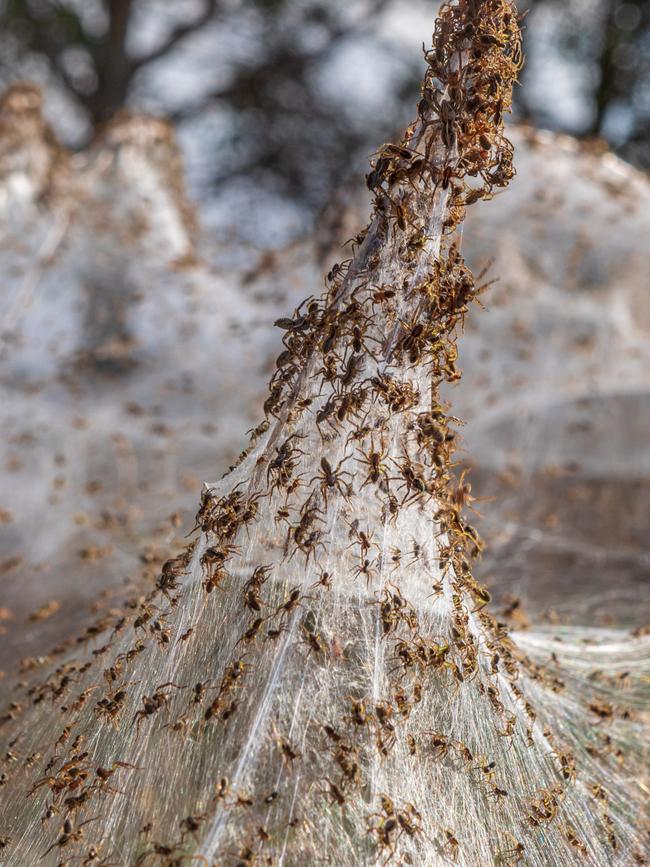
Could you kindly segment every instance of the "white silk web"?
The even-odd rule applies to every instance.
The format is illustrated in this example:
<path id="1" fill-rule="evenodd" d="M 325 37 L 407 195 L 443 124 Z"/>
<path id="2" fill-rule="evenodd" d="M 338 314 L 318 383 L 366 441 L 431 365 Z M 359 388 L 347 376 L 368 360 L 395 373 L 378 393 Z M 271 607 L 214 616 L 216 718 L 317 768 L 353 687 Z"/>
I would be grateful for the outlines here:
<path id="1" fill-rule="evenodd" d="M 281 864 L 548 865 L 645 863 L 643 804 L 649 649 L 647 637 L 595 630 L 538 630 L 513 635 L 488 612 L 489 594 L 470 574 L 480 541 L 463 516 L 470 489 L 451 472 L 456 421 L 439 401 L 439 385 L 456 378 L 456 335 L 475 287 L 454 240 L 466 205 L 509 182 L 512 152 L 501 126 L 520 52 L 514 12 L 506 0 L 461 0 L 444 6 L 436 27 L 418 118 L 402 145 L 382 147 L 368 182 L 376 194 L 375 214 L 350 263 L 333 269 L 325 297 L 306 300 L 291 319 L 278 321 L 286 334 L 261 423 L 235 469 L 204 491 L 194 540 L 184 554 L 166 563 L 152 593 L 110 616 L 47 676 L 32 675 L 4 720 L 12 766 L 3 795 L 3 864 Z"/>

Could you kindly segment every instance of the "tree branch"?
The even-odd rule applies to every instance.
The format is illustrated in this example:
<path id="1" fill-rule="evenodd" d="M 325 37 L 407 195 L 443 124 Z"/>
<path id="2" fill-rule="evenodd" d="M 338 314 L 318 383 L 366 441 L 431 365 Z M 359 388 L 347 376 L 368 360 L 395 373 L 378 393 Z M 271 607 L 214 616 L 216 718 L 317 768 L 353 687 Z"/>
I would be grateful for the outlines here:
<path id="1" fill-rule="evenodd" d="M 80 99 L 85 105 L 85 97 L 76 88 L 73 80 L 66 70 L 62 60 L 62 47 L 50 39 L 50 27 L 46 22 L 30 14 L 29 19 L 31 26 L 31 30 L 29 43 L 32 50 L 45 56 L 50 64 L 52 70 L 64 86 L 75 98 Z"/>
<path id="2" fill-rule="evenodd" d="M 189 23 L 175 27 L 163 43 L 149 53 L 131 61 L 132 70 L 135 72 L 142 67 L 162 58 L 180 42 L 187 36 L 195 32 L 200 29 L 208 23 L 214 15 L 218 7 L 218 0 L 206 0 L 206 7 L 203 13 L 198 17 Z"/>
<path id="3" fill-rule="evenodd" d="M 314 67 L 328 55 L 339 40 L 352 34 L 359 37 L 371 32 L 372 24 L 366 16 L 353 25 L 345 26 L 338 21 L 329 23 L 327 38 L 320 47 L 313 49 L 300 49 L 298 40 L 294 39 L 293 30 L 290 34 L 284 33 L 278 40 L 278 33 L 267 42 L 274 47 L 270 55 L 253 68 L 242 68 L 229 85 L 219 87 L 206 93 L 195 103 L 170 113 L 170 119 L 176 124 L 195 116 L 214 101 L 229 101 L 236 106 L 243 108 L 242 97 L 249 93 L 259 94 L 264 88 L 264 84 L 272 77 L 281 77 L 290 78 L 294 81 L 303 80 L 307 70 Z M 381 11 L 391 0 L 372 0 L 373 11 Z"/>

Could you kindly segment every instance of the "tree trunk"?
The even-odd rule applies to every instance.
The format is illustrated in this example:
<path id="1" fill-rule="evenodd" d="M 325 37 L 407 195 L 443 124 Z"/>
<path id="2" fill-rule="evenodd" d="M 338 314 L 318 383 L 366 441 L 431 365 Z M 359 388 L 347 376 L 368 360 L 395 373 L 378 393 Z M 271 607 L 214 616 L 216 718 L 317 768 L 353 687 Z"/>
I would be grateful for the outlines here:
<path id="1" fill-rule="evenodd" d="M 98 77 L 98 85 L 96 91 L 87 99 L 87 106 L 94 124 L 100 123 L 109 119 L 124 106 L 134 72 L 134 66 L 126 51 L 126 42 L 132 8 L 132 0 L 109 0 L 108 5 L 110 19 L 108 36 L 105 43 L 100 46 L 96 53 L 96 65 Z"/>

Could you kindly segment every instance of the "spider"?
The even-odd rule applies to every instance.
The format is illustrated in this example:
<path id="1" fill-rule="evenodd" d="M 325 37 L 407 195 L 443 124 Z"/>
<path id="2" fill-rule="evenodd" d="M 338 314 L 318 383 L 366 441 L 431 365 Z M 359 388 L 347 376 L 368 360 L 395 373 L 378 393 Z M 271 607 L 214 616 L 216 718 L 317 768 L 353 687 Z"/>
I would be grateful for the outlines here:
<path id="1" fill-rule="evenodd" d="M 353 571 L 353 575 L 356 579 L 362 575 L 366 575 L 367 584 L 369 584 L 374 574 L 373 562 L 375 562 L 365 558 Z"/>
<path id="2" fill-rule="evenodd" d="M 92 864 L 95 867 L 115 867 L 118 863 L 117 861 L 109 860 L 114 853 L 110 853 L 107 857 L 102 857 L 97 846 L 91 846 L 86 854 L 69 859 L 72 862 L 81 862 L 80 867 L 91 867 Z"/>
<path id="3" fill-rule="evenodd" d="M 53 849 L 57 848 L 62 849 L 70 843 L 80 841 L 84 835 L 83 829 L 86 825 L 98 820 L 99 817 L 87 820 L 74 827 L 70 819 L 66 819 L 63 826 L 61 836 L 42 854 L 41 859 L 46 857 Z"/>
<path id="4" fill-rule="evenodd" d="M 335 489 L 347 500 L 352 492 L 350 482 L 344 481 L 343 476 L 347 475 L 352 479 L 352 474 L 348 471 L 339 469 L 348 458 L 344 457 L 335 468 L 332 467 L 327 458 L 323 457 L 320 462 L 321 471 L 317 476 L 313 477 L 309 483 L 311 485 L 316 481 L 320 481 L 320 489 L 327 507 L 327 492 L 331 489 Z"/>
<path id="5" fill-rule="evenodd" d="M 170 695 L 164 690 L 169 687 L 179 689 L 183 689 L 170 681 L 157 687 L 152 696 L 142 696 L 143 709 L 136 713 L 133 721 L 136 725 L 136 735 L 139 735 L 139 730 L 142 720 L 156 712 L 168 702 Z"/>
<path id="6" fill-rule="evenodd" d="M 374 444 L 371 437 L 371 449 L 367 452 L 360 451 L 361 457 L 358 461 L 368 467 L 368 474 L 361 487 L 362 490 L 368 483 L 379 484 L 383 487 L 386 487 L 388 483 L 388 470 L 383 461 L 387 454 L 387 451 L 382 440 L 379 451 L 375 449 Z"/>

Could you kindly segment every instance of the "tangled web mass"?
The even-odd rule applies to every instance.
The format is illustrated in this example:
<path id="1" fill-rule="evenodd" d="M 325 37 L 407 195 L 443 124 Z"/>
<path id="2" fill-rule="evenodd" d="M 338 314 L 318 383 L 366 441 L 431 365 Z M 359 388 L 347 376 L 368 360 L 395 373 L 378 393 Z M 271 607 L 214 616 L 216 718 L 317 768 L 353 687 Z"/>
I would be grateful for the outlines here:
<path id="1" fill-rule="evenodd" d="M 401 144 L 382 147 L 367 181 L 376 198 L 372 223 L 354 242 L 354 258 L 330 271 L 326 295 L 309 299 L 279 325 L 286 333 L 260 424 L 234 470 L 203 493 L 194 539 L 183 554 L 166 563 L 149 597 L 103 617 L 47 676 L 31 674 L 0 721 L 7 762 L 0 833 L 4 864 L 134 864 L 303 865 L 308 864 L 623 865 L 646 863 L 644 739 L 647 735 L 648 638 L 595 630 L 531 631 L 513 636 L 489 611 L 490 595 L 472 576 L 471 565 L 482 544 L 462 512 L 471 502 L 470 488 L 452 473 L 456 420 L 440 400 L 439 387 L 458 378 L 456 336 L 478 288 L 460 253 L 457 231 L 467 206 L 506 186 L 513 174 L 512 149 L 502 130 L 521 56 L 516 16 L 507 0 L 461 0 L 444 6 L 437 21 L 417 118 Z"/>

